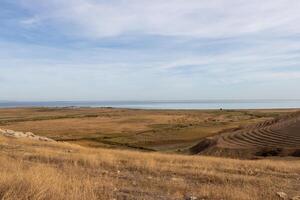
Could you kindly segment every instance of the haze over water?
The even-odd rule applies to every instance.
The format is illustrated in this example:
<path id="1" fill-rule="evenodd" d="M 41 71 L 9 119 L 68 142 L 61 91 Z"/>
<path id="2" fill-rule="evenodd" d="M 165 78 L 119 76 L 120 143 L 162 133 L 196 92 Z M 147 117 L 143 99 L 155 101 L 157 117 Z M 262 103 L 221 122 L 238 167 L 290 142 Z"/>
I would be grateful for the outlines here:
<path id="1" fill-rule="evenodd" d="M 41 102 L 37 101 L 32 102 L 28 101 L 21 102 L 5 101 L 0 102 L 0 107 L 73 107 L 107 107 L 122 108 L 145 109 L 221 109 L 263 109 L 286 108 L 300 108 L 300 100 L 198 100 L 196 101 L 45 101 Z"/>

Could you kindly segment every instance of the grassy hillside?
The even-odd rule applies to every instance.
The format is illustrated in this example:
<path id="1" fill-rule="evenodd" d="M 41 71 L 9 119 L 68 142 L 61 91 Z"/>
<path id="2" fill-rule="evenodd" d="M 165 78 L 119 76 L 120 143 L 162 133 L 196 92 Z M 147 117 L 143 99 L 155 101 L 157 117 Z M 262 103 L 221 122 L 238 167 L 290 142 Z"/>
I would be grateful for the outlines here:
<path id="1" fill-rule="evenodd" d="M 171 199 L 185 199 L 192 196 L 202 199 L 220 199 L 253 200 L 257 199 L 270 200 L 279 199 L 275 193 L 282 191 L 286 193 L 291 197 L 299 195 L 300 181 L 300 160 L 257 160 L 249 161 L 197 156 L 184 156 L 169 154 L 133 152 L 125 150 L 96 149 L 77 146 L 78 145 L 58 142 L 43 142 L 9 138 L 0 136 L 0 199 L 12 200 L 19 199 L 53 199 L 57 200 L 70 199 L 85 199 L 89 200 L 98 199 Z"/>
<path id="2" fill-rule="evenodd" d="M 235 131 L 223 133 L 213 137 L 205 138 L 189 150 L 195 154 L 219 156 L 226 157 L 224 156 L 243 158 L 251 158 L 259 156 L 291 156 L 300 157 L 300 112 L 296 112 L 289 114 L 280 116 L 274 119 L 265 121 L 243 129 Z"/>
<path id="3" fill-rule="evenodd" d="M 145 110 L 123 109 L 101 108 L 12 108 L 8 109 L 0 109 L 0 128 L 21 131 L 28 131 L 60 141 L 66 141 L 86 146 L 95 147 L 135 148 L 140 150 L 165 151 L 178 151 L 192 146 L 205 137 L 215 135 L 228 130 L 236 129 L 272 118 L 282 113 L 290 112 L 294 110 L 192 110 Z"/>

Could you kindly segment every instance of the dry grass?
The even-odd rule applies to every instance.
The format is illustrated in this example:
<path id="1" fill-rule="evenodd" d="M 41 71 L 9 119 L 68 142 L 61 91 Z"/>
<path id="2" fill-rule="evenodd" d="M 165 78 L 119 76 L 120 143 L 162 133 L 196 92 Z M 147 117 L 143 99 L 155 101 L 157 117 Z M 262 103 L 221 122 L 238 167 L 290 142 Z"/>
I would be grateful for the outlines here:
<path id="1" fill-rule="evenodd" d="M 185 156 L 169 154 L 132 152 L 125 150 L 93 149 L 65 143 L 38 142 L 21 139 L 15 139 L 0 137 L 0 199 L 10 200 L 21 199 L 53 199 L 57 200 L 64 199 L 85 199 L 89 200 L 98 199 L 184 199 L 188 196 L 195 196 L 201 199 L 220 199 L 253 200 L 257 199 L 270 200 L 277 199 L 276 192 L 283 191 L 292 196 L 299 195 L 300 182 L 300 160 L 257 160 L 249 161 L 197 156 Z"/>
<path id="2" fill-rule="evenodd" d="M 225 130 L 242 127 L 272 118 L 279 113 L 294 111 L 292 110 L 245 110 L 241 111 L 237 110 L 225 110 L 221 111 L 215 110 L 144 110 L 119 109 L 99 108 L 11 108 L 9 109 L 0 109 L 0 128 L 21 131 L 29 131 L 39 135 L 49 137 L 58 140 L 62 140 L 75 143 L 82 145 L 96 147 L 138 148 L 143 148 L 161 151 L 175 151 L 193 146 L 198 141 L 207 136 L 215 135 Z"/>

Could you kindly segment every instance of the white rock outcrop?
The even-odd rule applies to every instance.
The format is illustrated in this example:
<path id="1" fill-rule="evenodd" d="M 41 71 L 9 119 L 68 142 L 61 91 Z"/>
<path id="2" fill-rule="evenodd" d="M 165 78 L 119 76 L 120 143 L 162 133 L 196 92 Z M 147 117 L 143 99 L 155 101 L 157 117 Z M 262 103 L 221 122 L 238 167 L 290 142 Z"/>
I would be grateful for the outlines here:
<path id="1" fill-rule="evenodd" d="M 56 141 L 49 138 L 36 135 L 31 132 L 24 132 L 9 130 L 0 129 L 0 135 L 3 135 L 8 137 L 21 138 L 26 138 L 35 140 L 44 141 L 50 142 L 51 141 Z"/>

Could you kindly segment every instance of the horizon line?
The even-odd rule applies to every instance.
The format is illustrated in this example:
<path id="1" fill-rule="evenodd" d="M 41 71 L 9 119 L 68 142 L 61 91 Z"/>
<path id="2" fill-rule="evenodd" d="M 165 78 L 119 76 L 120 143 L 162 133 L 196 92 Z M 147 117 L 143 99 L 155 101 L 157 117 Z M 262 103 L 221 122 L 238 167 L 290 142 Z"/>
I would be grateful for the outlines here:
<path id="1" fill-rule="evenodd" d="M 133 99 L 125 100 L 127 99 L 119 100 L 0 100 L 0 103 L 10 102 L 21 103 L 26 103 L 43 102 L 47 103 L 48 102 L 189 102 L 218 101 L 300 101 L 300 98 L 294 98 L 296 99 L 288 98 L 290 99 L 270 98 L 265 98 L 261 99 L 257 98 L 231 98 L 233 99 L 227 98 L 209 98 L 205 99 L 182 99 L 176 100 L 168 99 L 164 99 L 158 100 L 160 99 L 148 100 L 131 100 Z"/>

